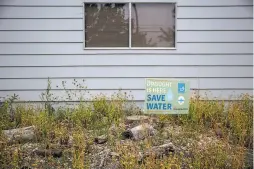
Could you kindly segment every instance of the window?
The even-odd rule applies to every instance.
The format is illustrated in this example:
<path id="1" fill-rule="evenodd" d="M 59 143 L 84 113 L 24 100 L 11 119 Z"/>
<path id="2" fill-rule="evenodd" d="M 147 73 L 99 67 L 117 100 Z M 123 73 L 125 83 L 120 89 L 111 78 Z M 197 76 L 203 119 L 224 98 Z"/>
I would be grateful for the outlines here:
<path id="1" fill-rule="evenodd" d="M 84 44 L 85 48 L 90 49 L 106 48 L 113 49 L 118 49 L 116 48 L 124 49 L 157 48 L 162 48 L 175 49 L 175 10 L 176 6 L 175 3 L 84 3 L 85 12 L 85 16 L 84 20 L 85 26 L 85 39 Z"/>

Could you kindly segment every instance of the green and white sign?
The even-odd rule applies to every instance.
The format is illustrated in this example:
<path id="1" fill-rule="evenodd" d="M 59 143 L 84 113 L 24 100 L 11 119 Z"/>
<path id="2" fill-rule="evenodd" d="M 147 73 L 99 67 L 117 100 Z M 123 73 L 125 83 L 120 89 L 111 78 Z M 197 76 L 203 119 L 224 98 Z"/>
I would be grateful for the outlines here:
<path id="1" fill-rule="evenodd" d="M 146 87 L 146 95 L 145 99 L 144 112 L 147 114 L 188 114 L 189 110 L 190 85 L 188 81 L 181 80 L 181 81 L 177 80 L 155 79 L 146 79 L 145 83 Z"/>

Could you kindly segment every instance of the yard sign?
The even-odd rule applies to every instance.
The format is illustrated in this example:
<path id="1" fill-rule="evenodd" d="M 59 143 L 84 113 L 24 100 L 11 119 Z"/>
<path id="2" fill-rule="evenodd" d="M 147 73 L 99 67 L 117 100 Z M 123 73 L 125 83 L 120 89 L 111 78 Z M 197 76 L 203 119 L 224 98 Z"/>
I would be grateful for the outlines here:
<path id="1" fill-rule="evenodd" d="M 157 79 L 150 79 L 150 78 L 145 80 L 146 89 L 146 93 L 144 109 L 146 114 L 188 114 L 189 110 L 189 103 L 190 91 L 189 82 L 183 80 L 179 81 L 175 80 Z"/>

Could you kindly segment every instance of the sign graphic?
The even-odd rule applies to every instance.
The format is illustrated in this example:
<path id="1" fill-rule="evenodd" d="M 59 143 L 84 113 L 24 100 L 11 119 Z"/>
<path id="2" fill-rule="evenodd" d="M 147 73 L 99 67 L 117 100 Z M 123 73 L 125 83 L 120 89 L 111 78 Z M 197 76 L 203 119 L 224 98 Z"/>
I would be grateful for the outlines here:
<path id="1" fill-rule="evenodd" d="M 145 86 L 146 84 L 146 92 L 144 109 L 146 114 L 187 114 L 189 110 L 189 96 L 190 90 L 189 83 L 190 82 L 181 80 L 181 81 L 174 80 L 160 79 L 152 79 L 148 78 L 150 79 L 146 79 Z"/>
<path id="2" fill-rule="evenodd" d="M 173 99 L 173 94 L 171 89 L 168 89 L 167 98 L 168 96 L 168 101 L 172 101 Z"/>
<path id="3" fill-rule="evenodd" d="M 185 93 L 185 83 L 178 83 L 178 93 Z"/>
<path id="4" fill-rule="evenodd" d="M 183 96 L 179 96 L 178 98 L 178 102 L 180 105 L 184 104 L 185 99 L 184 98 Z"/>

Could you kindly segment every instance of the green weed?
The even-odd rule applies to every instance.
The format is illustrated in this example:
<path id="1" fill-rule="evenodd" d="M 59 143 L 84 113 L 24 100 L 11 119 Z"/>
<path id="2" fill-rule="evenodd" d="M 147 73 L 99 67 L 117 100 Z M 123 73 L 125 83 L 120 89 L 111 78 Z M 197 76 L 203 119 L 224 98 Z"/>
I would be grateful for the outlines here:
<path id="1" fill-rule="evenodd" d="M 1 131 L 3 130 L 34 125 L 36 129 L 36 142 L 39 147 L 46 149 L 57 147 L 65 150 L 62 158 L 58 160 L 50 156 L 43 157 L 39 159 L 35 155 L 33 160 L 27 161 L 28 165 L 40 168 L 45 168 L 49 166 L 57 168 L 73 168 L 78 169 L 89 168 L 91 164 L 92 149 L 94 137 L 104 134 L 108 136 L 108 141 L 107 146 L 120 155 L 119 163 L 122 168 L 129 169 L 149 169 L 166 169 L 173 168 L 177 169 L 183 167 L 197 169 L 214 168 L 237 169 L 246 167 L 246 153 L 248 149 L 252 149 L 253 143 L 253 100 L 252 96 L 246 95 L 242 95 L 238 101 L 203 101 L 197 96 L 191 98 L 189 115 L 160 115 L 152 116 L 160 120 L 157 122 L 159 134 L 153 137 L 140 141 L 127 141 L 121 144 L 121 132 L 125 130 L 125 125 L 124 120 L 127 115 L 142 114 L 139 108 L 129 101 L 134 98 L 120 90 L 109 96 L 102 94 L 94 96 L 88 96 L 89 92 L 86 87 L 75 79 L 72 84 L 78 89 L 72 90 L 67 88 L 66 82 L 61 83 L 66 94 L 60 97 L 52 95 L 51 81 L 49 79 L 47 89 L 42 95 L 43 106 L 37 107 L 30 105 L 19 104 L 13 105 L 16 99 L 16 95 L 6 100 L 0 108 L 0 166 L 3 168 L 21 168 L 25 158 L 20 149 L 21 144 L 9 145 L 3 136 Z M 187 150 L 191 152 L 190 158 L 182 155 L 184 154 L 174 154 L 157 160 L 153 155 L 147 157 L 141 164 L 138 160 L 139 153 L 157 145 L 163 144 L 165 138 L 169 140 L 180 147 L 188 146 Z M 64 101 L 77 101 L 78 103 L 73 106 L 67 106 L 67 103 L 57 108 L 53 106 Z M 207 137 L 216 142 L 206 141 L 206 146 L 200 146 L 202 140 Z"/>

